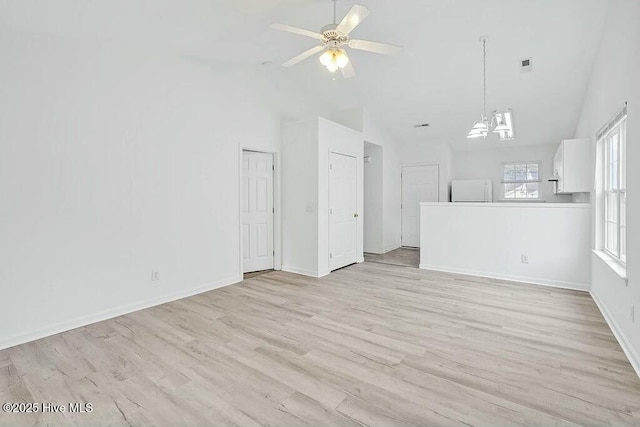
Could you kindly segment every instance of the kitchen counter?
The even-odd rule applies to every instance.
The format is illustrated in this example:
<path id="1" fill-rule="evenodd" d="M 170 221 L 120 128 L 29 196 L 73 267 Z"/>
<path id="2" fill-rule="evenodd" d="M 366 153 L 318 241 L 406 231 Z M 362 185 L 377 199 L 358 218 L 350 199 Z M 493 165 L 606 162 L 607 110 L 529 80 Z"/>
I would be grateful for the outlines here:
<path id="1" fill-rule="evenodd" d="M 588 289 L 590 281 L 591 215 L 591 205 L 586 203 L 531 203 L 523 202 L 459 203 L 420 203 L 420 241 L 421 247 L 420 268 L 466 274 L 584 290 Z"/>
<path id="2" fill-rule="evenodd" d="M 534 208 L 591 208 L 591 203 L 559 203 L 537 202 L 422 202 L 419 206 L 432 206 L 455 207 L 516 207 L 521 208 L 523 207 Z"/>

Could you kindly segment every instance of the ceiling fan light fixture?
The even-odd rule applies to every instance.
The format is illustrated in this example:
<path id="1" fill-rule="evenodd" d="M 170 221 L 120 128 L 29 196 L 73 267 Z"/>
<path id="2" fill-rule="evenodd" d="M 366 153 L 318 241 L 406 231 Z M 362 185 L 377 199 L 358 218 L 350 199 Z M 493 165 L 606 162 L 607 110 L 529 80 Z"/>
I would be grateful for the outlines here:
<path id="1" fill-rule="evenodd" d="M 349 60 L 349 59 L 344 50 L 340 49 L 336 52 L 335 57 L 335 61 L 338 67 L 342 69 L 343 68 L 348 64 Z"/>
<path id="2" fill-rule="evenodd" d="M 349 59 L 346 53 L 343 49 L 335 48 L 331 48 L 323 53 L 319 58 L 322 65 L 324 66 L 332 73 L 339 69 L 343 69 L 349 63 Z"/>
<path id="3" fill-rule="evenodd" d="M 329 50 L 327 50 L 321 55 L 319 59 L 322 65 L 326 67 L 328 67 L 330 63 L 331 65 L 332 59 L 332 52 Z"/>

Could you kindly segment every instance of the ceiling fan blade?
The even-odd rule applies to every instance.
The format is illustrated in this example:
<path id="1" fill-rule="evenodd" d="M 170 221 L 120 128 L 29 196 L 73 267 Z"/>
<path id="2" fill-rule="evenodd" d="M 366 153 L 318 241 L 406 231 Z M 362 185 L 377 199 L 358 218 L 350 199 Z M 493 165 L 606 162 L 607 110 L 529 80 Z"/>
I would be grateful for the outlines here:
<path id="1" fill-rule="evenodd" d="M 322 34 L 315 32 L 283 24 L 275 23 L 270 25 L 270 28 L 278 30 L 292 33 L 304 36 L 313 38 L 318 40 L 322 40 Z"/>
<path id="2" fill-rule="evenodd" d="M 369 14 L 369 10 L 364 6 L 355 4 L 350 10 L 337 27 L 336 30 L 343 33 L 347 35 L 363 21 L 364 21 Z"/>
<path id="3" fill-rule="evenodd" d="M 341 72 L 344 79 L 348 79 L 354 77 L 355 75 L 355 71 L 351 61 L 349 61 L 345 67 L 341 69 Z"/>
<path id="4" fill-rule="evenodd" d="M 325 46 L 317 46 L 308 50 L 289 60 L 282 64 L 283 67 L 290 67 L 319 52 L 323 50 Z"/>
<path id="5" fill-rule="evenodd" d="M 382 54 L 387 55 L 394 55 L 400 52 L 402 48 L 398 46 L 370 41 L 362 40 L 350 40 L 348 44 L 350 48 L 361 50 Z"/>

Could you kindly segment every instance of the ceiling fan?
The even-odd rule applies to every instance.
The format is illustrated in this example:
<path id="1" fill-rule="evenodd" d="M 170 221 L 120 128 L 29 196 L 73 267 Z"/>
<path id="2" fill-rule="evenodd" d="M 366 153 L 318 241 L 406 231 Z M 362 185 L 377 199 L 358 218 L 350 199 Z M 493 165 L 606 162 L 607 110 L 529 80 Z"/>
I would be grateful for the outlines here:
<path id="1" fill-rule="evenodd" d="M 355 75 L 355 71 L 344 48 L 345 47 L 386 55 L 393 55 L 400 51 L 400 47 L 393 45 L 363 40 L 350 39 L 349 35 L 369 14 L 369 10 L 361 5 L 354 5 L 340 23 L 336 23 L 336 0 L 333 0 L 333 23 L 325 26 L 318 32 L 311 31 L 283 24 L 272 24 L 271 28 L 296 34 L 316 39 L 322 43 L 281 64 L 285 67 L 291 67 L 317 53 L 325 51 L 320 57 L 320 62 L 332 73 L 340 70 L 344 78 L 350 78 Z"/>

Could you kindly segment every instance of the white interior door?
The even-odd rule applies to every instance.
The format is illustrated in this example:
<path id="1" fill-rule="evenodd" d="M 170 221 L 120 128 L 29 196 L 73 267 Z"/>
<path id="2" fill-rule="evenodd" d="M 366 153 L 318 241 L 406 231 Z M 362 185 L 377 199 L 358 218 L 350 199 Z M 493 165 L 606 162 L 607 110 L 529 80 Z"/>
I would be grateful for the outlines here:
<path id="1" fill-rule="evenodd" d="M 334 270 L 357 262 L 357 247 L 356 243 L 358 222 L 357 199 L 357 161 L 355 157 L 330 152 L 330 169 L 329 173 L 330 179 L 329 199 L 330 215 L 330 240 L 329 244 L 330 254 L 330 270 Z"/>
<path id="2" fill-rule="evenodd" d="M 439 165 L 426 165 L 424 166 L 406 166 L 402 168 L 402 246 L 415 247 L 420 247 L 420 213 L 419 202 L 438 202 L 439 176 Z"/>
<path id="3" fill-rule="evenodd" d="M 273 155 L 265 153 L 243 151 L 242 200 L 242 226 L 243 272 L 250 272 L 274 268 L 274 245 L 273 220 L 274 216 L 273 201 Z"/>

